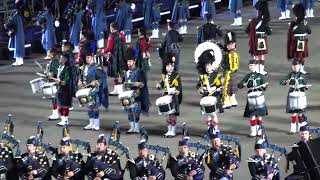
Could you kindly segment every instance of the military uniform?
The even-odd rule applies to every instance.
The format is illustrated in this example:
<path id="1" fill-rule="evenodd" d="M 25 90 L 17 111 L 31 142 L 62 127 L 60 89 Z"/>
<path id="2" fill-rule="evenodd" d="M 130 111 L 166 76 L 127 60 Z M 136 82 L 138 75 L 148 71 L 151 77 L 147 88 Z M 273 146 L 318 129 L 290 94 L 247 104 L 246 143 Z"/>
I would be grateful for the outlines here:
<path id="1" fill-rule="evenodd" d="M 190 19 L 189 4 L 186 0 L 175 0 L 174 6 L 173 9 L 171 16 L 171 21 L 177 24 L 178 24 L 179 29 L 179 33 L 182 34 L 187 34 L 187 21 L 189 17 Z"/>
<path id="2" fill-rule="evenodd" d="M 12 180 L 18 180 L 19 178 L 17 172 L 17 165 L 14 159 L 13 153 L 11 148 L 5 145 L 1 145 L 0 152 L 0 179 L 3 180 L 9 179 Z"/>
<path id="3" fill-rule="evenodd" d="M 152 29 L 152 36 L 149 38 L 159 38 L 159 23 L 161 20 L 161 13 L 160 15 L 161 10 L 160 5 L 161 7 L 160 0 L 144 0 L 143 4 L 144 20 L 144 27 L 147 29 Z"/>
<path id="4" fill-rule="evenodd" d="M 217 38 L 217 36 L 221 37 L 223 34 L 223 33 L 220 28 L 220 27 L 216 25 L 212 22 L 211 23 L 212 18 L 211 15 L 207 14 L 206 15 L 207 19 L 207 23 L 206 23 L 199 27 L 197 36 L 198 42 L 198 44 L 201 44 L 202 42 L 209 41 L 213 40 L 214 42 Z"/>
<path id="5" fill-rule="evenodd" d="M 45 23 L 41 26 L 43 26 L 42 40 L 41 41 L 43 48 L 46 52 L 51 48 L 52 48 L 56 45 L 57 41 L 56 40 L 56 36 L 54 30 L 54 18 L 52 14 L 48 9 L 45 13 L 45 19 L 46 17 Z"/>
<path id="6" fill-rule="evenodd" d="M 242 17 L 241 13 L 243 6 L 243 0 L 229 0 L 229 6 L 230 14 L 234 19 L 234 23 L 230 25 L 233 26 L 241 26 L 242 24 Z"/>
<path id="7" fill-rule="evenodd" d="M 290 17 L 290 7 L 292 4 L 292 0 L 277 0 L 277 7 L 280 11 L 281 13 L 281 17 L 280 15 L 279 20 L 289 19 Z"/>
<path id="8" fill-rule="evenodd" d="M 215 2 L 215 0 L 201 0 L 201 17 L 205 20 L 207 20 L 205 15 L 206 13 L 206 12 L 211 15 L 212 18 L 215 17 L 216 13 Z"/>
<path id="9" fill-rule="evenodd" d="M 115 21 L 117 22 L 119 26 L 119 30 L 124 32 L 126 40 L 124 41 L 127 43 L 131 43 L 131 32 L 133 28 L 132 17 L 132 13 L 131 6 L 125 1 L 127 0 L 120 0 L 117 8 L 116 19 Z"/>

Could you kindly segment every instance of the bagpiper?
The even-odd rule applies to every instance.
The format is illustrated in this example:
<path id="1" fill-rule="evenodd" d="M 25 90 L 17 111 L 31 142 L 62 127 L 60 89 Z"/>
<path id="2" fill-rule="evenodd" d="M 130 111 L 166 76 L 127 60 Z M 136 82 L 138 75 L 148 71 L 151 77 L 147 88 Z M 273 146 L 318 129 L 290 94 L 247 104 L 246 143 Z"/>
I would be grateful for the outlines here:
<path id="1" fill-rule="evenodd" d="M 119 157 L 116 152 L 111 149 L 108 148 L 108 145 L 104 134 L 100 134 L 97 140 L 96 149 L 97 150 L 88 157 L 85 169 L 89 179 L 92 180 L 97 178 L 104 179 L 108 179 L 119 180 L 123 179 L 123 173 L 122 171 Z"/>
<path id="2" fill-rule="evenodd" d="M 304 8 L 302 4 L 298 4 L 293 6 L 293 12 L 296 17 L 296 21 L 292 21 L 290 24 L 288 32 L 287 49 L 287 57 L 289 60 L 294 58 L 298 58 L 300 60 L 300 64 L 301 64 L 300 70 L 302 73 L 306 73 L 304 66 L 305 62 L 305 58 L 309 57 L 309 53 L 308 42 L 307 34 L 311 34 L 311 30 L 307 23 L 307 21 L 305 21 L 305 13 Z"/>
<path id="3" fill-rule="evenodd" d="M 199 27 L 198 30 L 197 38 L 198 40 L 198 44 L 201 44 L 202 42 L 209 41 L 215 41 L 217 40 L 217 36 L 220 37 L 222 37 L 223 33 L 219 26 L 215 25 L 213 20 L 212 15 L 206 12 L 205 13 L 206 19 L 206 23 Z"/>
<path id="4" fill-rule="evenodd" d="M 149 96 L 147 84 L 142 71 L 136 66 L 137 51 L 135 48 L 129 47 L 126 54 L 127 64 L 128 70 L 125 74 L 125 76 L 123 84 L 125 91 L 119 94 L 118 98 L 119 98 L 122 104 L 124 109 L 128 114 L 128 120 L 130 125 L 130 129 L 126 132 L 130 134 L 133 133 L 139 133 L 140 129 L 140 116 L 141 112 L 148 113 L 149 109 Z"/>
<path id="5" fill-rule="evenodd" d="M 164 99 L 168 98 L 169 100 L 170 98 L 172 103 L 173 101 L 173 107 L 175 109 L 171 111 L 169 108 L 167 112 L 163 112 L 165 116 L 166 114 L 167 119 L 166 119 L 168 130 L 164 135 L 164 137 L 168 137 L 170 138 L 175 136 L 176 134 L 176 128 L 177 118 L 180 114 L 180 108 L 179 108 L 182 101 L 182 88 L 181 77 L 175 68 L 175 57 L 170 53 L 166 53 L 162 59 L 162 74 L 161 81 L 156 85 L 157 89 L 163 89 L 162 97 L 158 98 L 156 102 L 156 105 L 160 107 L 163 104 L 169 103 L 170 105 L 170 102 L 161 102 L 160 98 Z M 167 98 L 162 98 L 165 97 Z"/>
<path id="6" fill-rule="evenodd" d="M 160 47 L 159 48 L 159 54 L 162 54 L 171 53 L 174 55 L 175 59 L 175 70 L 177 71 L 179 70 L 180 58 L 180 51 L 181 51 L 179 42 L 183 42 L 183 38 L 180 33 L 176 30 L 175 29 L 176 24 L 173 22 L 169 20 L 167 20 L 168 24 L 168 31 L 165 36 L 165 37 Z"/>
<path id="7" fill-rule="evenodd" d="M 50 180 L 51 178 L 49 161 L 45 153 L 37 151 L 38 141 L 36 136 L 30 136 L 27 141 L 27 152 L 21 155 L 21 160 L 18 161 L 18 166 L 19 174 L 21 174 L 21 178 L 25 180 L 29 179 Z"/>
<path id="8" fill-rule="evenodd" d="M 207 20 L 206 12 L 212 17 L 210 18 L 214 18 L 216 14 L 215 0 L 201 0 L 201 12 L 200 16 L 201 16 L 203 20 Z"/>
<path id="9" fill-rule="evenodd" d="M 241 26 L 242 24 L 242 12 L 243 4 L 243 0 L 229 0 L 229 4 L 230 16 L 232 16 L 234 19 L 234 23 L 230 25 L 232 26 Z"/>
<path id="10" fill-rule="evenodd" d="M 268 54 L 268 50 L 267 35 L 271 35 L 272 31 L 269 25 L 270 17 L 269 11 L 268 4 L 267 0 L 260 0 L 256 2 L 255 7 L 257 9 L 258 13 L 257 17 L 251 19 L 251 20 L 245 31 L 249 36 L 249 52 L 253 59 L 257 61 L 256 66 L 257 64 L 257 72 L 265 75 L 268 73 L 264 70 L 266 55 Z"/>
<path id="11" fill-rule="evenodd" d="M 292 64 L 292 72 L 291 72 L 279 83 L 282 85 L 289 85 L 289 89 L 287 98 L 287 102 L 286 113 L 290 113 L 291 115 L 291 120 L 290 133 L 296 133 L 302 126 L 306 125 L 304 121 L 303 114 L 307 105 L 307 101 L 306 97 L 305 92 L 309 87 L 311 85 L 307 85 L 307 80 L 305 75 L 301 72 L 300 71 L 300 64 L 298 59 L 295 59 Z M 298 129 L 296 123 L 296 122 L 298 116 Z"/>
<path id="12" fill-rule="evenodd" d="M 140 140 L 138 146 L 138 157 L 134 159 L 129 159 L 126 166 L 129 171 L 131 180 L 132 179 L 147 179 L 160 180 L 164 180 L 166 176 L 165 173 L 164 169 L 162 167 L 161 162 L 154 154 L 150 154 L 149 152 L 148 145 L 148 135 L 145 129 L 143 127 L 140 132 L 141 135 Z"/>
<path id="13" fill-rule="evenodd" d="M 190 142 L 190 138 L 184 124 L 182 135 L 182 140 L 180 140 L 178 144 L 178 148 L 179 154 L 175 157 L 170 154 L 169 157 L 167 164 L 167 168 L 169 168 L 171 172 L 171 173 L 175 180 L 182 180 L 187 179 L 202 180 L 204 177 L 204 167 L 202 163 L 202 156 L 197 155 L 196 153 L 191 151 L 190 148 L 189 144 Z"/>
<path id="14" fill-rule="evenodd" d="M 255 151 L 255 155 L 249 158 L 248 163 L 249 170 L 252 177 L 251 180 L 264 179 L 276 180 L 280 180 L 279 169 L 277 165 L 277 162 L 271 154 L 268 154 L 266 150 L 267 146 L 267 141 L 266 143 L 264 139 L 258 139 L 256 142 L 254 147 Z"/>
<path id="15" fill-rule="evenodd" d="M 92 17 L 91 28 L 94 34 L 95 40 L 100 42 L 105 39 L 104 32 L 106 30 L 107 26 L 107 18 L 104 11 L 106 1 L 102 0 L 95 0 L 91 1 L 88 1 L 93 3 L 89 4 L 91 6 L 91 10 L 95 13 L 91 15 L 93 16 Z"/>
<path id="16" fill-rule="evenodd" d="M 8 18 L 4 25 L 4 26 L 8 32 L 9 38 L 8 47 L 9 51 L 13 51 L 13 57 L 15 58 L 15 62 L 11 65 L 14 66 L 19 66 L 23 65 L 23 59 L 25 55 L 25 36 L 23 24 L 23 16 L 22 12 L 23 2 L 22 0 L 17 0 L 19 1 L 15 1 L 15 5 L 17 8 L 14 14 Z"/>
<path id="17" fill-rule="evenodd" d="M 161 20 L 160 9 L 161 3 L 160 5 L 160 0 L 144 0 L 143 4 L 144 20 L 144 28 L 148 30 L 152 29 L 152 34 L 150 37 L 151 39 L 155 39 L 159 38 L 159 23 Z"/>
<path id="18" fill-rule="evenodd" d="M 225 35 L 224 39 L 225 43 L 225 52 L 226 52 L 224 60 L 225 60 L 224 65 L 224 77 L 225 81 L 222 83 L 224 83 L 223 96 L 223 108 L 227 108 L 234 107 L 238 104 L 236 99 L 235 94 L 237 90 L 237 84 L 236 73 L 239 68 L 239 59 L 240 61 L 239 55 L 237 51 L 236 39 L 236 35 L 233 31 L 228 31 Z"/>
<path id="19" fill-rule="evenodd" d="M 173 9 L 171 16 L 171 21 L 177 24 L 178 24 L 179 32 L 181 34 L 187 34 L 187 21 L 190 17 L 189 7 L 189 3 L 185 0 L 175 0 L 175 1 Z"/>
<path id="20" fill-rule="evenodd" d="M 212 147 L 206 151 L 205 155 L 204 156 L 205 162 L 210 170 L 210 180 L 219 180 L 221 179 L 232 180 L 234 171 L 240 166 L 240 158 L 234 153 L 236 152 L 232 152 L 231 148 L 221 143 L 221 136 L 220 131 L 215 129 L 213 125 L 212 127 L 212 124 L 208 130 L 208 134 Z"/>
<path id="21" fill-rule="evenodd" d="M 277 0 L 277 8 L 280 10 L 281 16 L 277 19 L 282 20 L 289 19 L 290 17 L 290 7 L 292 4 L 292 0 Z"/>
<path id="22" fill-rule="evenodd" d="M 206 115 L 205 117 L 207 122 L 208 128 L 212 122 L 217 130 L 218 128 L 218 122 L 219 122 L 217 112 L 223 113 L 222 102 L 222 89 L 223 85 L 222 80 L 222 73 L 220 73 L 217 66 L 212 64 L 216 61 L 215 57 L 215 53 L 213 49 L 208 49 L 203 52 L 198 58 L 197 67 L 199 75 L 199 79 L 197 83 L 196 88 L 201 96 L 202 98 L 200 103 L 202 110 L 202 114 Z M 210 103 L 214 103 L 215 108 L 211 110 L 207 110 L 206 107 L 208 107 Z M 214 99 L 210 98 L 202 99 L 206 97 L 214 97 Z M 205 102 L 209 100 L 211 102 Z"/>
<path id="23" fill-rule="evenodd" d="M 264 91 L 266 90 L 267 82 L 267 78 L 266 76 L 256 72 L 256 62 L 255 60 L 251 60 L 250 59 L 249 64 L 250 73 L 249 73 L 242 79 L 238 85 L 238 88 L 242 88 L 246 86 L 249 90 L 248 91 L 248 96 L 247 103 L 245 108 L 244 117 L 250 118 L 250 123 L 251 129 L 250 127 L 251 132 L 249 136 L 253 137 L 257 135 L 262 135 L 262 130 L 261 125 L 263 124 L 263 120 L 262 117 L 268 115 L 268 112 L 264 96 Z"/>
<path id="24" fill-rule="evenodd" d="M 116 13 L 116 22 L 118 23 L 120 32 L 121 31 L 124 32 L 125 36 L 125 42 L 127 43 L 131 43 L 131 32 L 133 29 L 132 16 L 132 12 L 135 8 L 136 7 L 131 5 L 125 0 L 118 0 L 117 4 Z"/>

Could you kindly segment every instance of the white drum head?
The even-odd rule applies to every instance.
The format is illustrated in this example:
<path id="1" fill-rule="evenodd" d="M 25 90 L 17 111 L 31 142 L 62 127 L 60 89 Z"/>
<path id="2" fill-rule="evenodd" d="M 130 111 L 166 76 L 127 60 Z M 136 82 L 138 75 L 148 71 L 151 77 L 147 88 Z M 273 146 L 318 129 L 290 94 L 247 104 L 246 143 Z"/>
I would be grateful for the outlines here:
<path id="1" fill-rule="evenodd" d="M 201 98 L 200 103 L 201 106 L 211 106 L 216 104 L 217 102 L 217 101 L 216 97 L 211 96 L 208 96 Z"/>
<path id="2" fill-rule="evenodd" d="M 289 92 L 289 96 L 294 97 L 298 97 L 305 96 L 305 92 L 294 91 L 290 93 Z"/>
<path id="3" fill-rule="evenodd" d="M 42 81 L 44 81 L 43 78 L 36 78 L 38 79 L 34 79 L 30 81 L 31 84 L 36 83 Z"/>
<path id="4" fill-rule="evenodd" d="M 166 104 L 170 104 L 172 101 L 172 97 L 168 95 L 164 95 L 166 96 L 159 97 L 156 101 L 156 105 L 158 106 Z"/>
<path id="5" fill-rule="evenodd" d="M 90 94 L 91 90 L 91 88 L 83 88 L 85 89 L 78 90 L 76 93 L 76 97 L 84 96 L 88 96 Z"/>
<path id="6" fill-rule="evenodd" d="M 253 92 L 250 92 L 248 95 L 248 97 L 257 97 L 263 95 L 263 92 L 261 91 L 257 91 Z"/>
<path id="7" fill-rule="evenodd" d="M 134 93 L 134 91 L 132 90 L 128 91 L 125 91 L 119 94 L 118 97 L 119 99 L 128 98 L 132 97 Z"/>

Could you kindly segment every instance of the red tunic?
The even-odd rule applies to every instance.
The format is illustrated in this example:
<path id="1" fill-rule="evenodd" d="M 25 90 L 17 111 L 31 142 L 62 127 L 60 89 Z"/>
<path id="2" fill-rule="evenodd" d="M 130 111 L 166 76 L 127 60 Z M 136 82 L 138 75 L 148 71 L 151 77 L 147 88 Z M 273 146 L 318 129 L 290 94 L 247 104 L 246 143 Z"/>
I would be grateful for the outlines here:
<path id="1" fill-rule="evenodd" d="M 152 47 L 152 42 L 151 44 L 150 38 L 148 42 L 145 42 L 147 41 L 143 38 L 141 38 L 139 39 L 139 43 L 141 50 L 141 51 L 143 58 L 148 57 L 150 57 L 149 49 Z"/>
<path id="2" fill-rule="evenodd" d="M 114 35 L 112 34 L 110 34 L 107 41 L 107 45 L 105 49 L 103 49 L 103 53 L 112 53 L 115 41 L 114 40 Z M 126 42 L 125 37 L 122 33 L 118 32 L 115 33 L 119 36 L 120 36 L 121 40 L 125 43 Z"/>
<path id="3" fill-rule="evenodd" d="M 257 50 L 258 38 L 257 39 L 256 28 L 256 18 L 252 18 L 250 23 L 249 40 L 249 44 L 248 42 L 249 48 L 249 53 L 254 56 L 257 56 L 264 55 L 268 54 L 268 49 L 267 36 L 265 36 L 266 48 L 265 50 Z"/>
<path id="4" fill-rule="evenodd" d="M 305 58 L 309 56 L 308 45 L 308 39 L 305 40 L 305 42 L 304 51 L 297 51 L 297 41 L 294 36 L 293 29 L 294 25 L 292 23 L 289 28 L 287 36 L 288 36 L 287 43 L 287 58 L 289 59 L 298 58 L 300 59 Z"/>

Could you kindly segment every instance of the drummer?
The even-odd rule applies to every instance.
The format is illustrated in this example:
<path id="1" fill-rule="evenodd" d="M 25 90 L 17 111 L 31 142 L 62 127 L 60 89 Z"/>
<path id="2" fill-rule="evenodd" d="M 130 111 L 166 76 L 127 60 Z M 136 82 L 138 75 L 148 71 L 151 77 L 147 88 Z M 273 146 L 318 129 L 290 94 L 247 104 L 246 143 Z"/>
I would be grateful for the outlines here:
<path id="1" fill-rule="evenodd" d="M 284 86 L 288 84 L 290 85 L 288 95 L 287 102 L 286 113 L 291 113 L 291 120 L 290 133 L 292 134 L 298 132 L 301 126 L 307 125 L 303 123 L 303 112 L 305 111 L 305 107 L 302 109 L 292 109 L 289 105 L 290 101 L 289 96 L 290 93 L 295 92 L 306 92 L 304 91 L 308 89 L 308 86 L 306 86 L 307 83 L 305 75 L 301 72 L 300 71 L 300 67 L 301 67 L 299 59 L 295 59 L 292 63 L 292 72 L 289 73 L 280 83 L 280 84 Z M 297 129 L 296 123 L 296 119 L 298 115 L 298 127 Z"/>
<path id="2" fill-rule="evenodd" d="M 106 74 L 103 70 L 102 67 L 96 64 L 95 65 L 93 52 L 87 49 L 85 61 L 85 65 L 80 68 L 82 71 L 81 76 L 80 74 L 79 86 L 83 88 L 91 88 L 91 94 L 94 98 L 94 102 L 88 105 L 89 124 L 82 129 L 86 130 L 93 130 L 98 131 L 100 128 L 99 107 L 101 104 L 106 108 L 108 108 L 109 103 L 108 98 L 108 92 Z"/>
<path id="3" fill-rule="evenodd" d="M 159 89 L 163 89 L 163 96 L 168 95 L 172 97 L 172 100 L 174 104 L 175 110 L 173 113 L 168 115 L 166 120 L 167 124 L 168 130 L 164 135 L 164 137 L 170 138 L 176 136 L 176 130 L 177 116 L 179 116 L 179 107 L 182 101 L 182 90 L 181 77 L 175 69 L 175 57 L 169 52 L 170 53 L 166 53 L 162 60 L 162 76 L 161 81 L 155 86 Z"/>
<path id="4" fill-rule="evenodd" d="M 266 89 L 267 82 L 267 78 L 266 76 L 256 72 L 256 61 L 254 60 L 250 60 L 249 63 L 249 67 L 250 73 L 249 73 L 242 79 L 238 85 L 238 88 L 242 89 L 245 85 L 249 90 L 248 91 L 248 97 L 252 94 L 258 93 L 263 96 L 263 91 L 267 90 Z M 249 136 L 254 137 L 258 135 L 262 135 L 262 131 L 261 126 L 263 122 L 263 121 L 262 117 L 268 115 L 268 111 L 265 102 L 258 102 L 260 106 L 257 106 L 257 104 L 251 105 L 247 100 L 246 109 L 245 107 L 244 117 L 246 117 L 250 118 L 251 132 Z"/>
<path id="5" fill-rule="evenodd" d="M 127 50 L 126 56 L 127 62 L 128 70 L 125 75 L 125 79 L 124 86 L 125 90 L 129 91 L 132 90 L 134 91 L 135 101 L 135 105 L 131 108 L 125 109 L 125 110 L 128 114 L 128 120 L 130 125 L 130 129 L 127 132 L 128 134 L 139 133 L 140 129 L 140 123 L 139 125 L 140 117 L 140 113 L 143 112 L 148 113 L 149 109 L 149 96 L 148 89 L 147 85 L 145 81 L 143 72 L 138 68 L 136 66 L 136 58 L 138 54 L 138 52 L 135 48 L 129 47 Z"/>
<path id="6" fill-rule="evenodd" d="M 222 103 L 222 89 L 221 91 L 222 83 L 222 74 L 217 71 L 217 67 L 213 67 L 212 63 L 215 61 L 215 58 L 213 50 L 206 50 L 199 56 L 198 60 L 197 67 L 199 74 L 199 80 L 196 86 L 200 95 L 203 97 L 209 96 L 213 96 L 216 97 L 217 101 L 217 107 L 221 113 L 223 112 Z M 213 112 L 213 113 L 209 115 L 208 114 L 206 118 L 208 127 L 208 129 L 213 122 L 214 127 L 217 131 L 218 129 L 218 119 L 217 112 Z"/>

